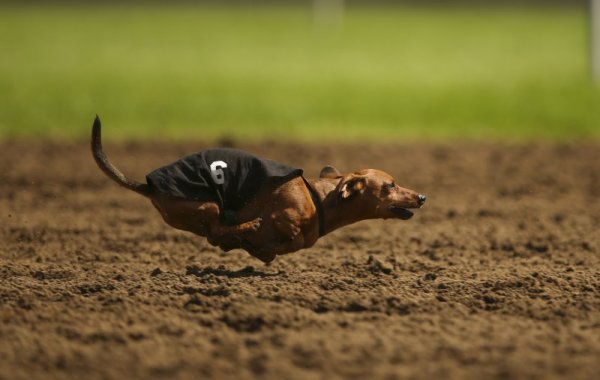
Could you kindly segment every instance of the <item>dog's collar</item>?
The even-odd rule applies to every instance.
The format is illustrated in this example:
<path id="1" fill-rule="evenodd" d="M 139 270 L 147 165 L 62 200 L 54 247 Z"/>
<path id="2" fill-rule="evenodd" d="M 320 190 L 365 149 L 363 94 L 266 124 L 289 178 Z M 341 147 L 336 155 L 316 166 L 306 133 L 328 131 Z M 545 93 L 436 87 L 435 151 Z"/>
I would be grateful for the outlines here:
<path id="1" fill-rule="evenodd" d="M 323 208 L 321 200 L 317 192 L 303 176 L 302 178 L 311 196 L 313 202 L 316 208 L 319 226 L 319 237 L 325 236 L 325 221 Z"/>

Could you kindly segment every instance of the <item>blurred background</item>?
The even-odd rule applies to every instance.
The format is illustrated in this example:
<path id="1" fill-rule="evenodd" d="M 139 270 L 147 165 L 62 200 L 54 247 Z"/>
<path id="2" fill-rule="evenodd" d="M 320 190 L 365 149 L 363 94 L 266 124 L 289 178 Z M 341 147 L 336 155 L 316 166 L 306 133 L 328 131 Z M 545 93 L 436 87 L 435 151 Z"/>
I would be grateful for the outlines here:
<path id="1" fill-rule="evenodd" d="M 588 2 L 582 1 L 482 1 L 370 1 L 318 0 L 310 1 L 223 1 L 213 2 L 85 1 L 2 2 L 0 8 L 0 138 L 25 137 L 86 138 L 96 112 L 104 121 L 107 139 L 189 138 L 212 139 L 225 137 L 254 140 L 352 141 L 363 140 L 399 142 L 417 139 L 577 140 L 600 137 L 600 90 L 591 79 L 590 70 Z"/>

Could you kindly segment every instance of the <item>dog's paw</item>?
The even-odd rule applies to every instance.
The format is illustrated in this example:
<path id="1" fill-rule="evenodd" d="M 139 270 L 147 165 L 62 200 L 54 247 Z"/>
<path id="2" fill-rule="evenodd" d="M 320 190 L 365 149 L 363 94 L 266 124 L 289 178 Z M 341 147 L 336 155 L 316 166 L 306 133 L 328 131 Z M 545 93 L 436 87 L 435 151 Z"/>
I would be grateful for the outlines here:
<path id="1" fill-rule="evenodd" d="M 246 230 L 254 232 L 258 231 L 261 225 L 262 219 L 260 217 L 248 222 L 248 229 Z"/>
<path id="2" fill-rule="evenodd" d="M 289 236 L 290 240 L 293 240 L 296 236 L 300 234 L 302 230 L 301 229 L 298 225 L 294 224 L 293 223 L 290 227 L 291 235 Z"/>
<path id="3" fill-rule="evenodd" d="M 259 250 L 251 252 L 251 255 L 257 258 L 263 262 L 264 264 L 269 265 L 276 258 L 276 254 L 275 254 L 268 249 L 263 248 Z"/>

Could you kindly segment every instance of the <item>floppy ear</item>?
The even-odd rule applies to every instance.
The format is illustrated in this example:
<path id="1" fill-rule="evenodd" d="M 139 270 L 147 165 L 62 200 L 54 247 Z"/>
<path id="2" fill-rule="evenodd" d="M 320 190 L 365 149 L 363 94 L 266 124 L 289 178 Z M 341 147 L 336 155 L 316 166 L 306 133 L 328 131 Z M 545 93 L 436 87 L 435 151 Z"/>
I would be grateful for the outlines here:
<path id="1" fill-rule="evenodd" d="M 340 198 L 347 199 L 356 194 L 362 193 L 366 185 L 366 179 L 363 177 L 353 177 L 342 184 L 339 193 Z"/>
<path id="2" fill-rule="evenodd" d="M 324 167 L 323 168 L 320 173 L 320 178 L 328 178 L 335 179 L 341 177 L 341 175 L 339 171 L 335 168 L 332 166 L 328 165 Z"/>

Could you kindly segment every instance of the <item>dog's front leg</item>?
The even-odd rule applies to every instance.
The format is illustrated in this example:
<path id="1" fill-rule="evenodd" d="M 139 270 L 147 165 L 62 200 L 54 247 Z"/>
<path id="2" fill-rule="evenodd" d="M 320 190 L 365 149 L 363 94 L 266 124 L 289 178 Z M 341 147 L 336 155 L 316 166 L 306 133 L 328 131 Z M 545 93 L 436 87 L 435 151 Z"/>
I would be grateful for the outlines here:
<path id="1" fill-rule="evenodd" d="M 216 203 L 206 203 L 198 208 L 201 216 L 201 220 L 207 224 L 209 235 L 212 241 L 216 241 L 220 240 L 228 235 L 239 235 L 244 233 L 257 231 L 260 227 L 262 219 L 260 218 L 256 218 L 250 221 L 234 225 L 227 225 L 222 222 L 220 209 Z"/>
<path id="2" fill-rule="evenodd" d="M 238 235 L 249 232 L 253 232 L 257 231 L 260 227 L 262 219 L 260 218 L 255 218 L 253 220 L 236 225 L 229 226 L 224 224 L 219 221 L 214 222 L 210 224 L 210 235 L 217 239 L 224 237 L 228 235 Z"/>
<path id="3" fill-rule="evenodd" d="M 297 234 L 294 239 L 283 243 L 269 243 L 265 245 L 258 249 L 253 249 L 249 252 L 254 256 L 258 258 L 263 262 L 268 263 L 274 260 L 277 255 L 281 255 L 297 251 L 305 247 L 305 242 L 303 234 Z"/>
<path id="4" fill-rule="evenodd" d="M 261 218 L 257 218 L 252 221 L 233 226 L 229 226 L 221 224 L 212 225 L 210 229 L 210 234 L 207 235 L 207 239 L 210 244 L 214 246 L 217 246 L 226 252 L 238 248 L 247 249 L 247 244 L 242 236 L 244 233 L 256 231 L 260 226 Z"/>
<path id="5" fill-rule="evenodd" d="M 280 211 L 276 211 L 271 214 L 271 218 L 273 222 L 275 229 L 283 235 L 287 239 L 291 241 L 295 239 L 297 235 L 301 234 L 301 229 L 300 225 L 302 217 L 296 209 L 292 208 L 288 208 Z"/>

